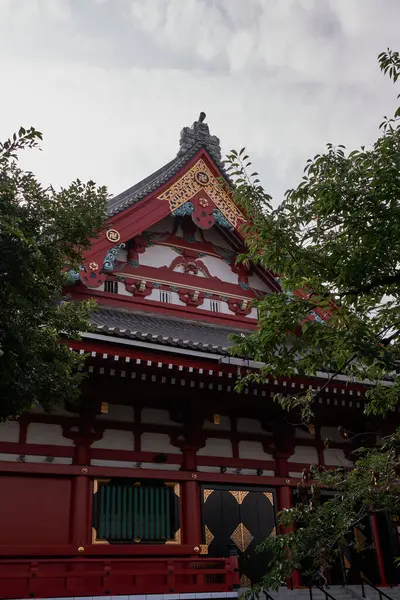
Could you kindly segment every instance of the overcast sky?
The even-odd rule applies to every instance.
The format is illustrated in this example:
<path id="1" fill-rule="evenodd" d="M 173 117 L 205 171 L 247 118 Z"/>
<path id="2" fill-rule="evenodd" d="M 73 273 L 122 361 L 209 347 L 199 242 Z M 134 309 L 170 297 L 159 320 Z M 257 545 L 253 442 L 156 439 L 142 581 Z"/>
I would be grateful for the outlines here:
<path id="1" fill-rule="evenodd" d="M 33 125 L 44 133 L 43 152 L 29 154 L 23 161 L 45 184 L 65 185 L 77 177 L 107 185 L 112 194 L 121 192 L 172 159 L 177 153 L 180 129 L 196 120 L 200 111 L 206 111 L 210 131 L 221 139 L 223 151 L 246 146 L 267 190 L 280 202 L 284 190 L 299 182 L 306 159 L 322 150 L 325 142 L 342 143 L 351 148 L 374 141 L 381 116 L 394 112 L 398 90 L 380 74 L 375 56 L 389 46 L 400 51 L 400 0 L 0 0 L 0 59 L 1 87 L 0 134 L 3 140 L 21 125 Z"/>

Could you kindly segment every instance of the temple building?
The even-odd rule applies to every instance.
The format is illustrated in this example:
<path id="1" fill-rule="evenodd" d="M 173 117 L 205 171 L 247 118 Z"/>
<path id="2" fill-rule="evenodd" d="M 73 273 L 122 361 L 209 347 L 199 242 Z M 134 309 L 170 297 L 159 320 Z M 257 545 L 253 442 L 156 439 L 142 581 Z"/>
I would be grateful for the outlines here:
<path id="1" fill-rule="evenodd" d="M 172 598 L 237 597 L 237 589 L 258 581 L 268 567 L 268 556 L 254 551 L 261 541 L 277 534 L 277 513 L 295 503 L 302 472 L 311 465 L 353 467 L 354 445 L 338 434 L 338 425 L 358 433 L 369 430 L 363 416 L 366 386 L 340 376 L 327 384 L 329 374 L 321 372 L 318 377 L 271 377 L 262 385 L 253 385 L 238 393 L 234 386 L 245 369 L 258 367 L 246 358 L 234 358 L 229 354 L 230 334 L 255 331 L 258 313 L 251 301 L 266 294 L 281 293 L 278 279 L 258 266 L 237 264 L 236 258 L 245 248 L 240 226 L 246 219 L 232 200 L 229 179 L 223 168 L 219 138 L 211 135 L 203 112 L 193 126 L 182 129 L 177 156 L 153 174 L 110 200 L 104 229 L 92 243 L 79 273 L 71 272 L 66 294 L 72 302 L 94 298 L 99 304 L 92 318 L 93 327 L 78 341 L 66 340 L 72 351 L 86 355 L 80 405 L 58 407 L 49 415 L 39 407 L 15 420 L 0 425 L 0 598 L 52 598 L 160 595 Z M 392 557 L 398 552 L 397 528 L 387 517 L 374 515 L 361 535 L 369 549 L 366 558 L 370 580 L 377 584 L 396 583 Z M 293 424 L 273 399 L 275 393 L 293 394 L 309 388 L 320 389 L 314 427 Z M 305 583 L 296 571 L 290 584 L 298 587 Z M 342 583 L 342 572 L 331 573 L 332 583 Z M 378 423 L 381 433 L 390 423 Z M 399 421 L 398 408 L 391 422 Z M 323 313 L 311 318 L 324 319 Z"/>

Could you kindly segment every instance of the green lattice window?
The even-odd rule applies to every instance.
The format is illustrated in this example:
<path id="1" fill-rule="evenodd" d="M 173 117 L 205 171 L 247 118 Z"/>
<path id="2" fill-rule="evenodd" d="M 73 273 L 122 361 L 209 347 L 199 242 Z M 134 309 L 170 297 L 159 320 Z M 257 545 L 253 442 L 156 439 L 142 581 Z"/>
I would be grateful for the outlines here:
<path id="1" fill-rule="evenodd" d="M 126 543 L 180 543 L 179 516 L 179 485 L 168 482 L 143 480 L 139 481 L 120 480 L 95 480 L 93 503 L 93 542 Z"/>

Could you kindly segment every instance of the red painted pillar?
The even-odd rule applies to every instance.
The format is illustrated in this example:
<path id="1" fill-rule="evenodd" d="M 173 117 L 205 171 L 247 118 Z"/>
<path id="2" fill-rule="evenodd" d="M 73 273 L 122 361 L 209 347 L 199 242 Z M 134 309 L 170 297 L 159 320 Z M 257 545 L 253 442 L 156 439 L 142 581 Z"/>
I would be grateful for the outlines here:
<path id="1" fill-rule="evenodd" d="M 196 464 L 196 455 L 197 447 L 184 446 L 183 451 L 183 470 L 191 472 L 191 480 L 182 482 L 182 503 L 181 507 L 182 513 L 182 540 L 184 544 L 192 545 L 195 548 L 199 548 L 194 552 L 199 552 L 202 540 L 201 521 L 200 492 L 200 487 L 197 481 Z"/>
<path id="2" fill-rule="evenodd" d="M 278 488 L 277 492 L 278 500 L 278 510 L 281 511 L 284 509 L 292 508 L 292 490 L 289 485 Z M 296 570 L 292 572 L 292 577 L 293 587 L 301 587 L 301 577 L 299 571 Z M 285 528 L 281 526 L 281 534 L 292 532 L 294 528 Z"/>
<path id="3" fill-rule="evenodd" d="M 72 433 L 75 444 L 75 449 L 74 464 L 80 465 L 81 474 L 76 477 L 72 484 L 71 509 L 70 517 L 71 519 L 71 533 L 72 543 L 76 551 L 80 554 L 84 555 L 86 546 L 91 543 L 91 504 L 92 500 L 91 493 L 91 482 L 88 475 L 88 465 L 90 461 L 89 454 L 89 447 L 93 440 L 83 431 Z"/>
<path id="4" fill-rule="evenodd" d="M 380 577 L 382 587 L 383 586 L 387 586 L 387 583 L 385 573 L 384 562 L 381 544 L 380 542 L 380 538 L 376 514 L 372 512 L 371 519 L 371 525 L 377 557 Z"/>
<path id="5" fill-rule="evenodd" d="M 73 483 L 71 505 L 72 543 L 77 551 L 83 555 L 84 555 L 86 545 L 90 543 L 90 531 L 91 529 L 89 520 L 90 482 L 89 477 L 83 474 L 76 477 L 75 481 Z"/>

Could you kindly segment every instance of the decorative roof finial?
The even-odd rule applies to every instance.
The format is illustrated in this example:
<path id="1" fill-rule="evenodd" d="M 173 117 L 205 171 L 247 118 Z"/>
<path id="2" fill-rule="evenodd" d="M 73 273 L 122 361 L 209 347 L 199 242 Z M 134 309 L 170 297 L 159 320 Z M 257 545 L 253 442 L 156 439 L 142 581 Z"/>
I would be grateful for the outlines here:
<path id="1" fill-rule="evenodd" d="M 206 113 L 201 111 L 198 120 L 193 123 L 192 127 L 184 127 L 181 132 L 180 137 L 180 148 L 178 152 L 178 156 L 182 156 L 195 146 L 199 148 L 202 146 L 205 147 L 214 160 L 219 164 L 221 163 L 221 150 L 219 138 L 210 134 L 208 125 L 204 122 L 206 118 Z"/>

